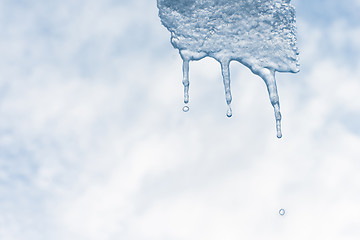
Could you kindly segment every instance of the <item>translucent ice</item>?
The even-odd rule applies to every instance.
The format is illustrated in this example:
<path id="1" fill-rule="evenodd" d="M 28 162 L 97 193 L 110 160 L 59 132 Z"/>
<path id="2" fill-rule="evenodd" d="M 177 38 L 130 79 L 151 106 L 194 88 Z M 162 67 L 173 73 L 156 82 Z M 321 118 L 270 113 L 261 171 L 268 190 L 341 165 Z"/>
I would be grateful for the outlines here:
<path id="1" fill-rule="evenodd" d="M 220 63 L 225 91 L 226 101 L 229 108 L 227 112 L 228 117 L 232 116 L 231 104 L 232 98 L 230 87 L 230 72 L 229 65 L 230 61 L 235 60 L 243 64 L 263 79 L 267 86 L 271 103 L 274 107 L 278 137 L 282 137 L 281 128 L 281 116 L 275 76 L 275 71 L 284 72 L 298 72 L 298 50 L 296 45 L 295 10 L 288 0 L 157 0 L 159 15 L 163 24 L 171 33 L 171 44 L 178 49 L 183 60 L 183 71 L 184 101 L 186 105 L 189 101 L 189 61 L 194 60 L 199 60 L 207 56 L 214 58 Z"/>

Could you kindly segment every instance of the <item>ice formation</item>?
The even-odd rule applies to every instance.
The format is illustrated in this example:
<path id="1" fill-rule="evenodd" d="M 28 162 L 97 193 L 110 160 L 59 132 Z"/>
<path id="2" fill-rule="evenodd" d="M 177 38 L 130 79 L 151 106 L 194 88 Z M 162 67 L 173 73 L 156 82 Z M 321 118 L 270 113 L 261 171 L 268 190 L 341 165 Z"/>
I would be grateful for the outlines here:
<path id="1" fill-rule="evenodd" d="M 230 61 L 235 60 L 245 65 L 255 74 L 261 77 L 266 83 L 271 103 L 274 108 L 278 138 L 282 137 L 281 128 L 281 116 L 275 76 L 275 71 L 298 73 L 298 50 L 296 43 L 295 8 L 290 4 L 290 0 L 157 0 L 161 22 L 171 33 L 171 44 L 178 49 L 183 61 L 184 104 L 189 103 L 189 61 L 194 60 L 199 60 L 207 56 L 214 58 L 220 63 L 225 89 L 226 100 L 228 107 L 227 116 L 232 117 L 231 103 L 232 99 L 230 87 L 230 74 L 229 65 Z"/>

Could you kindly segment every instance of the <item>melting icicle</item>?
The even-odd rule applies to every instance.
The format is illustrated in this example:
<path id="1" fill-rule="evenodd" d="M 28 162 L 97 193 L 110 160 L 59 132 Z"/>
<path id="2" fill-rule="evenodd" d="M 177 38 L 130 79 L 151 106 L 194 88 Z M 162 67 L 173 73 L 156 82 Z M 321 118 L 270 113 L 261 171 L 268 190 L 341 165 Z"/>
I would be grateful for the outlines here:
<path id="1" fill-rule="evenodd" d="M 230 60 L 228 59 L 221 61 L 221 70 L 223 78 L 223 84 L 224 82 L 226 100 L 228 107 L 227 116 L 230 117 L 232 116 L 232 112 L 231 105 L 232 98 L 230 86 L 230 73 L 229 66 Z"/>
<path id="2" fill-rule="evenodd" d="M 189 101 L 189 60 L 183 60 L 183 82 L 182 80 L 184 87 L 184 102 L 186 105 Z"/>
<path id="3" fill-rule="evenodd" d="M 238 61 L 251 69 L 253 73 L 261 77 L 267 86 L 269 97 L 275 113 L 277 137 L 281 138 L 281 117 L 279 100 L 274 72 L 298 72 L 298 49 L 296 45 L 295 10 L 288 0 L 165 0 L 157 0 L 159 15 L 163 24 L 171 33 L 171 44 L 178 49 L 183 61 L 184 104 L 189 103 L 189 62 L 193 60 L 199 60 L 207 56 L 214 58 L 220 63 L 225 91 L 226 102 L 228 106 L 227 116 L 232 117 L 231 103 L 232 99 L 230 87 L 230 72 L 229 65 L 232 60 Z"/>

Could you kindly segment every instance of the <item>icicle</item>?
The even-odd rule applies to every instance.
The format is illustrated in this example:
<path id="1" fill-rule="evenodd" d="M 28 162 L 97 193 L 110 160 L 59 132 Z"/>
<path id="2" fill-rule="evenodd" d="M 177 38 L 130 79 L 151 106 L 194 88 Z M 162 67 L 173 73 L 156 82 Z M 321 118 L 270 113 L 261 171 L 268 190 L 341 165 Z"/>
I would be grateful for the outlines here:
<path id="1" fill-rule="evenodd" d="M 188 112 L 189 110 L 189 106 L 187 105 L 189 101 L 189 60 L 187 59 L 183 59 L 183 81 L 182 81 L 184 88 L 184 100 L 185 106 L 182 108 L 183 112 Z"/>
<path id="2" fill-rule="evenodd" d="M 281 114 L 280 110 L 279 97 L 278 95 L 276 82 L 275 75 L 275 70 L 264 69 L 260 69 L 258 73 L 254 72 L 255 73 L 259 75 L 264 81 L 267 87 L 268 92 L 271 103 L 274 109 L 275 116 L 276 122 L 277 137 L 280 138 L 282 137 L 281 126 Z"/>
<path id="3" fill-rule="evenodd" d="M 186 105 L 189 101 L 189 60 L 185 60 L 184 58 L 183 63 L 183 81 L 182 81 L 184 88 L 184 102 Z"/>
<path id="4" fill-rule="evenodd" d="M 225 90 L 226 101 L 228 106 L 227 114 L 225 114 L 229 117 L 233 116 L 232 115 L 231 103 L 232 99 L 231 91 L 230 86 L 230 72 L 229 67 L 230 61 L 228 60 L 221 60 L 220 62 L 221 66 L 221 70 L 223 78 L 223 82 Z"/>

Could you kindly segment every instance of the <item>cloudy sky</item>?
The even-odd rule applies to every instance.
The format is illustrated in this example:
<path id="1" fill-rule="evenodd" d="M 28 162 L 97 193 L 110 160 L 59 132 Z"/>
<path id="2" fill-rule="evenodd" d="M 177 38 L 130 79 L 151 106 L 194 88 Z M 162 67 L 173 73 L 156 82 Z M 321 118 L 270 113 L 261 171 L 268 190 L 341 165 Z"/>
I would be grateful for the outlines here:
<path id="1" fill-rule="evenodd" d="M 276 74 L 283 118 L 283 138 L 277 140 L 272 106 L 269 101 L 265 84 L 245 67 L 235 62 L 231 63 L 233 102 L 233 117 L 228 120 L 219 63 L 208 58 L 190 64 L 190 112 L 182 113 L 181 58 L 169 42 L 170 33 L 160 24 L 155 1 L 143 0 L 62 0 L 0 0 L 0 240 L 160 240 L 317 239 L 360 239 L 360 64 L 360 0 L 294 0 L 297 16 L 301 71 L 297 74 Z M 287 210 L 284 216 L 277 214 L 280 208 Z"/>

